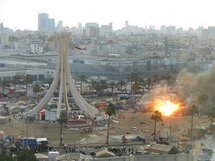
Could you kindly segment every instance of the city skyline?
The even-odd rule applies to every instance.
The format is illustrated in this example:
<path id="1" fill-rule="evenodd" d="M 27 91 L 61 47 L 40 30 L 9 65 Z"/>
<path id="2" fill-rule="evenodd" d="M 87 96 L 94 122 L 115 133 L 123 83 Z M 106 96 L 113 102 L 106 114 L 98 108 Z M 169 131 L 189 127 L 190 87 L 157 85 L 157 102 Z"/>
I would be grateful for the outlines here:
<path id="1" fill-rule="evenodd" d="M 48 13 L 50 18 L 54 18 L 56 23 L 57 22 L 62 19 L 64 26 L 77 26 L 80 21 L 83 25 L 88 22 L 96 22 L 100 24 L 107 24 L 112 21 L 114 30 L 121 28 L 125 26 L 125 21 L 128 20 L 129 24 L 132 25 L 142 27 L 153 25 L 157 29 L 164 25 L 174 25 L 178 27 L 188 28 L 191 27 L 196 28 L 199 26 L 215 26 L 215 22 L 213 19 L 214 12 L 213 7 L 214 2 L 211 0 L 200 1 L 188 0 L 190 1 L 183 0 L 179 1 L 175 0 L 165 0 L 161 1 L 157 0 L 153 0 L 149 1 L 141 0 L 124 1 L 120 0 L 115 1 L 113 0 L 106 1 L 96 0 L 87 1 L 83 0 L 75 1 L 71 2 L 70 0 L 53 1 L 49 0 L 44 1 L 42 0 L 18 0 L 20 1 L 12 0 L 2 0 L 0 3 L 1 4 L 0 17 L 0 22 L 4 22 L 4 26 L 14 29 L 22 29 L 37 30 L 38 18 L 38 14 L 43 12 Z"/>

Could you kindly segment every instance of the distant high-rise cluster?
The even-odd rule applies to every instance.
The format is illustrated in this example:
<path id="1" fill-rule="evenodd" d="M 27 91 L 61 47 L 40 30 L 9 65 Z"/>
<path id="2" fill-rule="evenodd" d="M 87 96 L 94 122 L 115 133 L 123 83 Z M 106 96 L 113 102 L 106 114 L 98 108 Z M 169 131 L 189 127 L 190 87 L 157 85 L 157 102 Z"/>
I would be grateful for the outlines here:
<path id="1" fill-rule="evenodd" d="M 50 16 L 46 13 L 39 13 L 38 16 L 38 31 L 53 31 L 55 28 L 55 20 L 51 18 L 48 17 Z"/>

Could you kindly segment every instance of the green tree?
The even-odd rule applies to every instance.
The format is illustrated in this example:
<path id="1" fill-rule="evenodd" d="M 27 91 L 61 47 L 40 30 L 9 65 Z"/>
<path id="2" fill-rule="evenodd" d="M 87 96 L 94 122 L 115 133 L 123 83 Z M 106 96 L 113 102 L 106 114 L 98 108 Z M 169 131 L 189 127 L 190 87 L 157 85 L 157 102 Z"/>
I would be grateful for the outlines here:
<path id="1" fill-rule="evenodd" d="M 37 94 L 39 92 L 41 92 L 41 89 L 39 85 L 37 84 L 33 86 L 33 92 Z"/>
<path id="2" fill-rule="evenodd" d="M 108 113 L 108 120 L 107 124 L 108 122 L 107 126 L 108 124 L 107 129 L 107 135 L 106 144 L 109 144 L 109 138 L 110 126 L 110 122 L 111 116 L 116 114 L 116 110 L 113 104 L 111 103 L 110 103 L 107 108 L 106 113 L 107 115 Z"/>
<path id="3" fill-rule="evenodd" d="M 7 153 L 6 151 L 2 151 L 0 154 L 0 161 L 16 161 L 16 158 L 15 158 L 8 154 Z"/>
<path id="4" fill-rule="evenodd" d="M 154 136 L 153 140 L 155 141 L 156 137 L 156 133 L 157 123 L 158 122 L 162 121 L 162 116 L 161 112 L 157 111 L 156 111 L 152 114 L 151 119 L 154 120 L 154 130 L 153 134 Z"/>
<path id="5" fill-rule="evenodd" d="M 192 141 L 193 139 L 193 130 L 194 116 L 195 114 L 199 114 L 199 112 L 198 107 L 197 107 L 194 105 L 193 104 L 190 110 L 191 116 L 191 125 L 190 136 Z"/>
<path id="6" fill-rule="evenodd" d="M 78 81 L 79 80 L 81 84 L 80 85 L 80 93 L 82 93 L 82 91 L 83 87 L 82 89 L 83 82 L 86 82 L 87 80 L 85 75 L 81 75 L 78 77 Z"/>
<path id="7" fill-rule="evenodd" d="M 61 111 L 60 116 L 61 117 L 57 120 L 60 125 L 60 146 L 62 146 L 63 132 L 63 125 L 67 123 L 68 121 L 68 116 L 66 111 Z"/>
<path id="8" fill-rule="evenodd" d="M 24 149 L 24 150 L 18 153 L 17 156 L 17 161 L 37 161 L 36 156 L 35 156 L 33 151 L 26 149 Z"/>

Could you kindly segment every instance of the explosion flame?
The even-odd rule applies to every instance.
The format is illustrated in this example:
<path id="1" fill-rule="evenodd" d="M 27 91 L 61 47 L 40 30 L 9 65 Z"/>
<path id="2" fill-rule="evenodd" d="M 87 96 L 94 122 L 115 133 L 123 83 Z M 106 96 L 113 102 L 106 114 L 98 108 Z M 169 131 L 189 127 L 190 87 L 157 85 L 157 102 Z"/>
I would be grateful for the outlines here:
<path id="1" fill-rule="evenodd" d="M 172 101 L 168 100 L 165 101 L 160 100 L 156 102 L 155 105 L 155 110 L 159 111 L 160 112 L 165 116 L 170 116 L 172 115 L 179 110 L 180 106 L 179 104 L 171 102 Z"/>

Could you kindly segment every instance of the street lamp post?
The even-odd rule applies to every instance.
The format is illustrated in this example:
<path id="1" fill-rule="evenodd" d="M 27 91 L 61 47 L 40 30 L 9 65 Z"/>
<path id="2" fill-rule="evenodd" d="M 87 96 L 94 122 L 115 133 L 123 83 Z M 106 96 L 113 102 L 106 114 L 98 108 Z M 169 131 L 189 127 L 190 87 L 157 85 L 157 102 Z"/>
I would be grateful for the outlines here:
<path id="1" fill-rule="evenodd" d="M 26 142 L 26 146 L 28 146 L 28 118 L 29 120 L 28 115 L 28 100 L 27 102 L 27 113 L 26 126 L 26 138 L 27 136 Z"/>
<path id="2" fill-rule="evenodd" d="M 170 130 L 169 143 L 170 145 L 172 142 L 172 121 L 171 117 L 169 117 L 170 121 Z"/>

